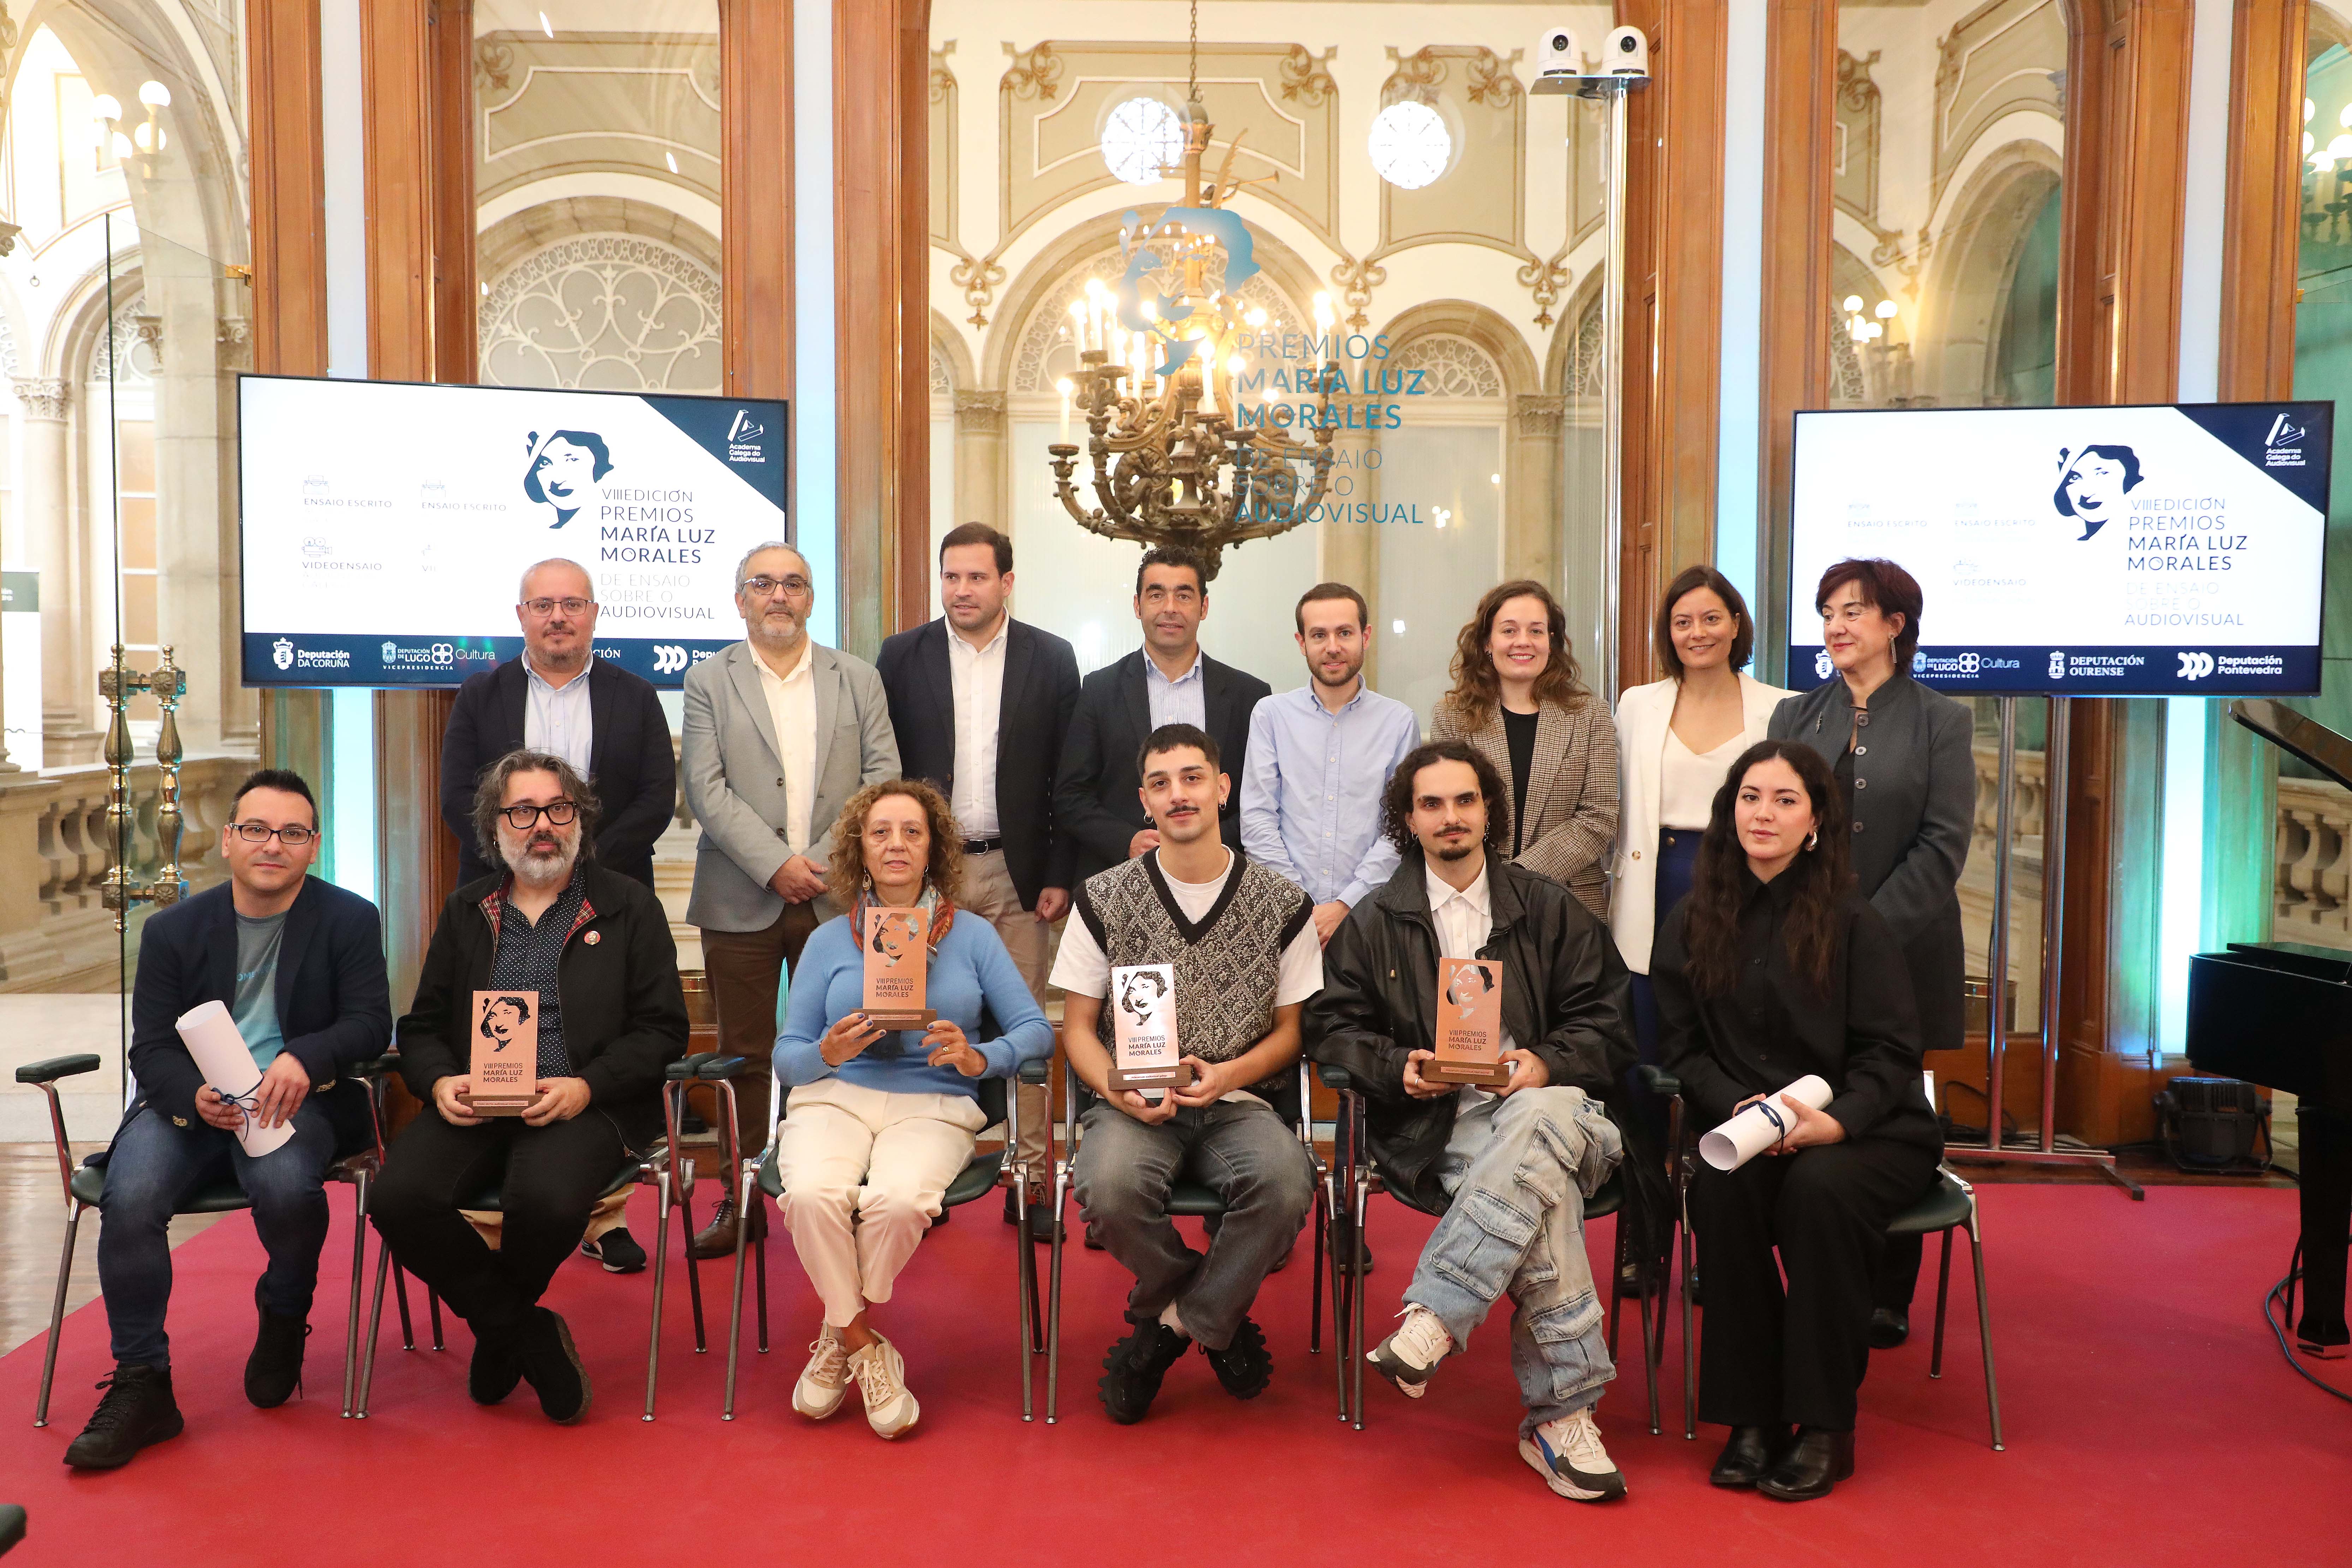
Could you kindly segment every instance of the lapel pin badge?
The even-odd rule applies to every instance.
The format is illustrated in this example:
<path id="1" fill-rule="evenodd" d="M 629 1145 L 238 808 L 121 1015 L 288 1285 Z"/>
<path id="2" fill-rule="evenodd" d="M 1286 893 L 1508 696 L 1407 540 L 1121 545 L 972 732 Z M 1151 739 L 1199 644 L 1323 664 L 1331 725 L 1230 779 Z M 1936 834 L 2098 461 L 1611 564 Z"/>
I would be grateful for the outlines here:
<path id="1" fill-rule="evenodd" d="M 583 939 L 584 944 L 590 946 L 597 945 L 603 940 L 601 931 L 592 930 L 585 934 Z"/>

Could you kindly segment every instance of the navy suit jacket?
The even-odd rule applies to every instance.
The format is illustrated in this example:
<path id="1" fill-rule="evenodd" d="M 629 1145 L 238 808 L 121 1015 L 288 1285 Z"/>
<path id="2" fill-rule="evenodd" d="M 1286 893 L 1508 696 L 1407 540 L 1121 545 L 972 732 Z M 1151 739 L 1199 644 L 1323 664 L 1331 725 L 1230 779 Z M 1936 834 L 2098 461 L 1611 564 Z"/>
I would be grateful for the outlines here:
<path id="1" fill-rule="evenodd" d="M 366 1142 L 370 1125 L 367 1089 L 352 1070 L 384 1052 L 393 1035 L 380 914 L 372 902 L 314 876 L 308 878 L 286 916 L 276 974 L 275 999 L 286 1051 L 301 1063 L 336 1128 L 339 1149 Z M 138 1091 L 124 1121 L 149 1106 L 184 1124 L 198 1123 L 194 1097 L 205 1081 L 173 1026 L 181 1016 L 209 1000 L 235 1006 L 237 937 L 230 884 L 225 882 L 152 915 L 141 934 L 132 1002 L 132 1037 L 129 1062 Z"/>
<path id="2" fill-rule="evenodd" d="M 1076 842 L 1076 886 L 1099 870 L 1126 860 L 1133 834 L 1151 825 L 1140 803 L 1138 752 L 1151 731 L 1143 650 L 1139 648 L 1087 675 L 1067 735 L 1055 785 L 1058 828 Z M 1257 702 L 1271 694 L 1268 685 L 1253 675 L 1202 655 L 1205 730 L 1220 744 L 1220 770 L 1234 784 L 1219 820 L 1223 838 L 1229 847 L 1241 848 L 1239 808 L 1252 714 Z"/>

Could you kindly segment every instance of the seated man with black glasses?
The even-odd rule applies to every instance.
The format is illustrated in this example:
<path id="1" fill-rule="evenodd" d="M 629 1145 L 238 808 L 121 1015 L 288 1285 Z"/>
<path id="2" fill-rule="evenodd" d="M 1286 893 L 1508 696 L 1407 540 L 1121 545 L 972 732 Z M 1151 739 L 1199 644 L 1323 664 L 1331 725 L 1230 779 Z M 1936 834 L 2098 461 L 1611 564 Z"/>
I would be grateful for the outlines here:
<path id="1" fill-rule="evenodd" d="M 580 1240 L 594 1202 L 630 1154 L 646 1151 L 662 1129 L 660 1097 L 667 1065 L 685 1055 L 688 1026 L 667 915 L 649 889 L 590 859 L 598 802 L 571 764 L 550 753 L 520 749 L 491 764 L 478 786 L 473 823 L 485 858 L 504 868 L 457 889 L 441 913 L 399 1041 L 403 1079 L 426 1107 L 394 1142 L 373 1205 L 374 1222 L 397 1258 L 467 1321 L 476 1338 L 467 1389 L 478 1404 L 497 1404 L 527 1378 L 549 1418 L 570 1424 L 584 1415 L 592 1394 L 565 1321 L 538 1303 L 559 1266 Z M 472 1041 L 482 993 L 522 993 L 529 996 L 535 1032 L 534 1100 L 518 1115 L 478 1115 L 471 1104 Z M 459 1211 L 462 1203 L 493 1183 L 501 1190 L 502 1245 L 493 1252 Z"/>
<path id="2" fill-rule="evenodd" d="M 281 1405 L 298 1387 L 320 1256 L 330 1223 L 323 1177 L 339 1152 L 362 1147 L 372 1134 L 367 1087 L 351 1070 L 383 1051 L 392 1032 L 379 913 L 369 900 L 308 875 L 320 838 L 316 804 L 304 779 L 289 771 L 260 770 L 241 784 L 220 837 L 228 880 L 154 913 L 141 932 L 129 1065 L 138 1089 L 106 1157 L 98 1261 L 116 1366 L 96 1413 L 64 1457 L 75 1468 L 110 1470 L 184 1427 L 173 1394 L 165 1318 L 173 1279 L 167 1225 L 188 1195 L 232 1173 L 251 1202 L 255 1227 L 269 1260 L 255 1291 L 259 1330 L 244 1373 L 247 1398 L 261 1409 Z M 207 1082 L 173 1026 L 186 1013 L 215 1000 L 226 1006 L 263 1076 L 247 1103 L 226 1101 Z M 248 1118 L 264 1128 L 290 1124 L 291 1139 L 260 1157 L 247 1154 L 235 1132 Z"/>

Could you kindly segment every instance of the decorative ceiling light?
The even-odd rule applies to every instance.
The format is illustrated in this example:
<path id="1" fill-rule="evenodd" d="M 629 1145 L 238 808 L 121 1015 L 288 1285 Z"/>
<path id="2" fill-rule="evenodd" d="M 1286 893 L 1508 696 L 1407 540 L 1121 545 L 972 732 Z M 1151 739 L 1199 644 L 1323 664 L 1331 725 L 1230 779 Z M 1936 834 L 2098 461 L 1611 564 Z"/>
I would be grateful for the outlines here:
<path id="1" fill-rule="evenodd" d="M 1148 184 L 1160 183 L 1184 156 L 1184 128 L 1176 111 L 1159 99 L 1139 96 L 1121 101 L 1110 110 L 1101 138 L 1101 152 L 1111 174 L 1125 184 Z"/>
<path id="2" fill-rule="evenodd" d="M 1388 105 L 1374 117 L 1368 142 L 1369 156 L 1377 172 L 1386 182 L 1403 189 L 1420 189 L 1431 184 L 1448 171 L 1454 149 L 1453 137 L 1443 118 L 1432 107 L 1411 99 Z"/>

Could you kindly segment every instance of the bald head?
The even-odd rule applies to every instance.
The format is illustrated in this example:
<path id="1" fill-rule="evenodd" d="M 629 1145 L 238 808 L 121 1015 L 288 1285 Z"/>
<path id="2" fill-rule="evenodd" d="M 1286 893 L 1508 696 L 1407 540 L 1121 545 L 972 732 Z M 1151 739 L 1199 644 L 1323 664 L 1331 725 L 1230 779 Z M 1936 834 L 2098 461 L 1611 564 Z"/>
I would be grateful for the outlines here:
<path id="1" fill-rule="evenodd" d="M 531 668 L 560 687 L 584 669 L 593 651 L 593 631 L 598 613 L 592 576 L 581 564 L 562 557 L 537 562 L 523 574 L 519 588 L 517 613 Z"/>

